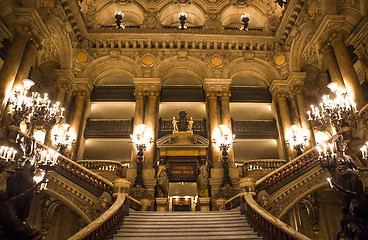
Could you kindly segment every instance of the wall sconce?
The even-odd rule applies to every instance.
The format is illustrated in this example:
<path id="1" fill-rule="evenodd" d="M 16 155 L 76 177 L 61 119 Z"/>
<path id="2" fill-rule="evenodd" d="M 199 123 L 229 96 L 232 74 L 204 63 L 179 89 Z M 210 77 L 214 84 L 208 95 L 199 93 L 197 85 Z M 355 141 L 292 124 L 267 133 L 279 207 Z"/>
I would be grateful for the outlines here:
<path id="1" fill-rule="evenodd" d="M 62 130 L 58 133 L 54 134 L 54 144 L 60 153 L 60 154 L 65 155 L 66 150 L 72 146 L 73 140 L 70 135 L 69 130 L 70 125 L 66 123 L 62 124 Z"/>
<path id="2" fill-rule="evenodd" d="M 243 23 L 243 27 L 240 28 L 240 30 L 248 31 L 248 27 L 250 18 L 250 15 L 246 13 L 242 15 L 241 16 L 241 20 Z"/>
<path id="3" fill-rule="evenodd" d="M 178 14 L 178 18 L 180 22 L 180 26 L 177 28 L 181 28 L 179 29 L 183 30 L 187 28 L 186 24 L 185 26 L 185 22 L 187 19 L 187 14 L 185 12 L 181 12 Z"/>
<path id="4" fill-rule="evenodd" d="M 292 125 L 291 127 L 292 133 L 290 137 L 286 141 L 286 142 L 289 146 L 297 151 L 297 154 L 298 156 L 302 154 L 304 152 L 302 152 L 307 143 L 308 139 L 308 135 L 305 133 L 304 132 L 302 137 L 299 130 L 299 129 L 297 125 Z"/>
<path id="5" fill-rule="evenodd" d="M 121 23 L 124 18 L 124 14 L 120 11 L 116 11 L 114 14 L 116 21 L 117 28 L 118 30 L 120 28 L 125 29 L 125 25 Z"/>

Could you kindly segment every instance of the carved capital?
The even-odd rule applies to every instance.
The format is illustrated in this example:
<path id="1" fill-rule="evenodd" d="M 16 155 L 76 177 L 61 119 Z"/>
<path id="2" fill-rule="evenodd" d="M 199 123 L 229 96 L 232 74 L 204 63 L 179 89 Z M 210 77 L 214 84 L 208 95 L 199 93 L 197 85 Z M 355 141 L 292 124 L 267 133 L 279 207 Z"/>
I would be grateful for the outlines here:
<path id="1" fill-rule="evenodd" d="M 138 92 L 145 92 L 146 95 L 151 92 L 153 93 L 154 92 L 158 95 L 161 90 L 162 84 L 160 78 L 134 78 L 134 83 L 135 91 Z"/>
<path id="2" fill-rule="evenodd" d="M 271 84 L 269 91 L 271 92 L 273 99 L 279 100 L 278 99 L 280 98 L 287 97 L 289 90 L 289 85 L 287 81 L 285 80 L 274 80 Z"/>
<path id="3" fill-rule="evenodd" d="M 223 92 L 228 92 L 230 91 L 230 87 L 232 80 L 233 79 L 229 79 L 207 78 L 205 79 L 204 80 L 204 89 L 207 95 L 208 94 L 211 92 L 217 92 L 217 94 L 219 94 Z"/>

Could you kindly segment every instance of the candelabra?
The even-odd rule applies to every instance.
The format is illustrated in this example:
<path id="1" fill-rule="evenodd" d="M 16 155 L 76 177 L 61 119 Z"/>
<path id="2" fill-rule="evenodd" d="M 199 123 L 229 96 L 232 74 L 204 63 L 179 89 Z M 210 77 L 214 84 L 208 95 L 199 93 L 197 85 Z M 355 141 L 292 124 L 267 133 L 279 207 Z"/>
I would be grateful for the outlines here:
<path id="1" fill-rule="evenodd" d="M 222 187 L 226 187 L 231 186 L 232 188 L 232 183 L 229 174 L 228 155 L 228 151 L 235 138 L 235 135 L 229 136 L 230 134 L 230 130 L 226 127 L 228 126 L 221 124 L 223 125 L 220 125 L 221 132 L 221 136 L 219 138 L 215 138 L 214 137 L 213 142 L 217 148 L 221 151 L 222 151 L 222 160 L 223 176 Z"/>
<path id="2" fill-rule="evenodd" d="M 336 83 L 332 83 L 328 85 L 328 86 L 335 95 L 336 97 L 332 100 L 329 95 L 324 95 L 321 102 L 319 107 L 311 105 L 311 111 L 307 112 L 309 117 L 308 119 L 317 129 L 321 131 L 326 130 L 326 127 L 330 125 L 330 124 L 339 132 L 343 126 L 351 124 L 355 124 L 357 120 L 356 115 L 357 112 L 356 105 L 352 98 L 350 98 L 345 90 L 338 88 Z"/>
<path id="3" fill-rule="evenodd" d="M 185 22 L 187 19 L 187 14 L 185 12 L 181 12 L 178 14 L 178 18 L 180 22 L 180 26 L 177 28 L 181 28 L 179 29 L 183 30 L 187 28 L 186 24 L 185 26 Z"/>
<path id="4" fill-rule="evenodd" d="M 73 139 L 72 139 L 68 130 L 70 125 L 65 123 L 65 124 L 62 125 L 62 129 L 59 133 L 55 134 L 54 135 L 54 142 L 53 142 L 57 149 L 60 154 L 65 155 L 67 149 L 70 148 L 73 142 Z"/>
<path id="5" fill-rule="evenodd" d="M 121 23 L 124 18 L 124 14 L 120 11 L 116 11 L 114 15 L 116 20 L 117 29 L 121 28 L 124 29 L 125 27 L 125 25 Z"/>
<path id="6" fill-rule="evenodd" d="M 240 30 L 242 30 L 247 31 L 248 29 L 249 22 L 250 18 L 250 15 L 246 13 L 242 15 L 241 16 L 241 20 L 243 23 L 243 27 L 240 28 Z"/>
<path id="7" fill-rule="evenodd" d="M 298 156 L 302 154 L 304 152 L 302 152 L 308 141 L 308 135 L 305 133 L 304 132 L 302 137 L 300 133 L 299 135 L 299 129 L 297 125 L 291 125 L 292 134 L 286 142 L 290 147 L 295 149 L 297 153 Z"/>
<path id="8" fill-rule="evenodd" d="M 144 134 L 145 126 L 146 125 L 142 124 L 138 126 L 135 134 L 131 135 L 131 140 L 134 145 L 135 145 L 137 152 L 137 175 L 133 186 L 136 187 L 144 188 L 143 177 L 142 178 L 143 164 L 143 153 L 146 149 L 152 142 L 154 140 L 151 138 L 147 138 Z"/>

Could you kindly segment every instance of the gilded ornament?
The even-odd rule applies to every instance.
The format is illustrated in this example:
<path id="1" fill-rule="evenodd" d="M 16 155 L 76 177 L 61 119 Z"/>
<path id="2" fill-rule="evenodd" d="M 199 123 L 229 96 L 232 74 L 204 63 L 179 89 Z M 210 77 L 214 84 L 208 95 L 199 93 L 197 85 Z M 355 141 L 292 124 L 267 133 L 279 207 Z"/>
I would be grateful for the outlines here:
<path id="1" fill-rule="evenodd" d="M 222 65 L 223 64 L 223 60 L 222 58 L 218 56 L 215 56 L 211 58 L 210 61 L 213 66 L 218 67 Z"/>
<path id="2" fill-rule="evenodd" d="M 147 65 L 145 66 L 149 66 L 153 64 L 155 60 L 153 56 L 149 55 L 145 55 L 147 56 L 142 57 L 142 64 Z"/>
<path id="3" fill-rule="evenodd" d="M 315 1 L 311 1 L 308 6 L 308 12 L 310 16 L 314 16 L 317 12 L 318 7 L 316 2 Z"/>
<path id="4" fill-rule="evenodd" d="M 275 64 L 279 66 L 285 63 L 286 59 L 285 55 L 281 54 L 280 54 L 278 55 L 274 58 L 274 60 Z"/>
<path id="5" fill-rule="evenodd" d="M 81 51 L 78 51 L 76 55 L 77 60 L 82 63 L 84 63 L 88 61 L 88 56 L 85 52 Z"/>

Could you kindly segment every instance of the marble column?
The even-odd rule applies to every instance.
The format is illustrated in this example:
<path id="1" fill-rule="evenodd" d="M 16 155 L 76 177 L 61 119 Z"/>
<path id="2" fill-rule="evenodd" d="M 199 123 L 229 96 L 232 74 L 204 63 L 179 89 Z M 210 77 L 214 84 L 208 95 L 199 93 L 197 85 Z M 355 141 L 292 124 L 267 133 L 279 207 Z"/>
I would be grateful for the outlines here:
<path id="1" fill-rule="evenodd" d="M 301 123 L 302 125 L 303 131 L 307 130 L 309 133 L 309 147 L 314 147 L 316 144 L 313 128 L 309 121 L 308 122 L 307 111 L 308 111 L 307 104 L 305 96 L 305 87 L 300 85 L 294 87 L 294 91 L 295 93 L 299 111 Z"/>
<path id="2" fill-rule="evenodd" d="M 219 151 L 213 143 L 213 139 L 221 136 L 221 133 L 219 128 L 218 113 L 218 101 L 217 92 L 208 92 L 207 95 L 208 116 L 209 128 L 210 135 L 209 137 L 211 144 L 212 142 L 210 149 L 210 157 L 212 161 L 213 166 L 216 167 L 220 167 Z"/>
<path id="3" fill-rule="evenodd" d="M 136 134 L 137 130 L 137 126 L 138 126 L 144 123 L 144 111 L 145 99 L 144 92 L 140 90 L 135 90 L 134 94 L 135 96 L 135 107 L 134 120 L 133 131 L 133 135 Z M 137 152 L 136 148 L 133 143 L 132 147 L 131 156 L 131 166 L 135 166 L 136 164 L 137 156 Z"/>
<path id="4" fill-rule="evenodd" d="M 365 96 L 352 62 L 350 56 L 343 39 L 343 35 L 336 34 L 332 36 L 331 43 L 336 56 L 336 57 L 340 70 L 342 76 L 347 90 L 349 95 L 354 99 L 357 105 L 357 109 L 359 110 L 365 106 L 367 102 L 367 100 Z"/>
<path id="5" fill-rule="evenodd" d="M 155 140 L 156 142 L 156 134 L 157 130 L 156 128 L 157 124 L 158 108 L 158 100 L 159 92 L 157 91 L 152 91 L 148 92 L 145 109 L 145 115 L 144 120 L 146 127 L 144 133 L 146 137 L 151 138 L 152 138 L 153 142 L 150 147 L 147 148 L 145 154 L 145 161 L 146 163 L 150 163 L 154 162 L 155 158 L 156 150 Z"/>
<path id="6" fill-rule="evenodd" d="M 0 116 L 2 120 L 5 114 L 5 109 L 9 94 L 10 94 L 14 83 L 14 81 L 20 65 L 26 45 L 28 41 L 29 37 L 27 33 L 21 31 L 17 31 L 14 36 L 12 43 L 8 51 L 3 65 L 0 71 L 0 104 L 1 102 L 0 111 Z"/>
<path id="7" fill-rule="evenodd" d="M 279 112 L 282 125 L 283 132 L 283 138 L 286 144 L 286 140 L 291 136 L 291 122 L 290 113 L 287 102 L 287 97 L 286 93 L 280 93 L 275 96 L 275 98 L 279 107 Z M 290 155 L 289 149 L 291 149 L 287 146 L 283 149 L 285 149 L 285 154 L 286 158 L 290 160 L 293 157 L 291 153 Z"/>
<path id="8" fill-rule="evenodd" d="M 75 99 L 73 112 L 71 116 L 70 123 L 70 131 L 71 137 L 76 140 L 74 141 L 77 143 L 79 138 L 81 137 L 79 133 L 80 128 L 81 124 L 84 107 L 85 100 L 87 95 L 85 91 L 78 91 L 76 92 L 75 93 Z M 73 154 L 73 160 L 75 160 L 76 156 L 75 156 L 77 148 L 76 144 L 74 144 L 74 146 L 72 150 Z"/>
<path id="9" fill-rule="evenodd" d="M 230 110 L 230 106 L 229 104 L 231 93 L 230 91 L 222 91 L 224 92 L 220 93 L 220 97 L 219 97 L 221 109 L 220 113 L 221 123 L 222 124 L 226 125 L 229 130 L 229 133 L 232 135 L 231 115 Z M 233 144 L 230 149 L 228 151 L 228 155 L 229 163 L 230 165 L 234 165 L 234 161 Z"/>
<path id="10" fill-rule="evenodd" d="M 326 66 L 327 66 L 332 82 L 334 82 L 338 84 L 341 87 L 345 88 L 345 86 L 337 61 L 333 50 L 331 46 L 330 46 L 327 45 L 322 48 L 322 52 Z"/>
<path id="11" fill-rule="evenodd" d="M 22 87 L 23 85 L 22 81 L 28 78 L 31 68 L 35 64 L 35 60 L 37 48 L 35 44 L 32 42 L 28 42 L 19 68 L 16 76 L 12 90 L 15 90 L 16 87 Z"/>

